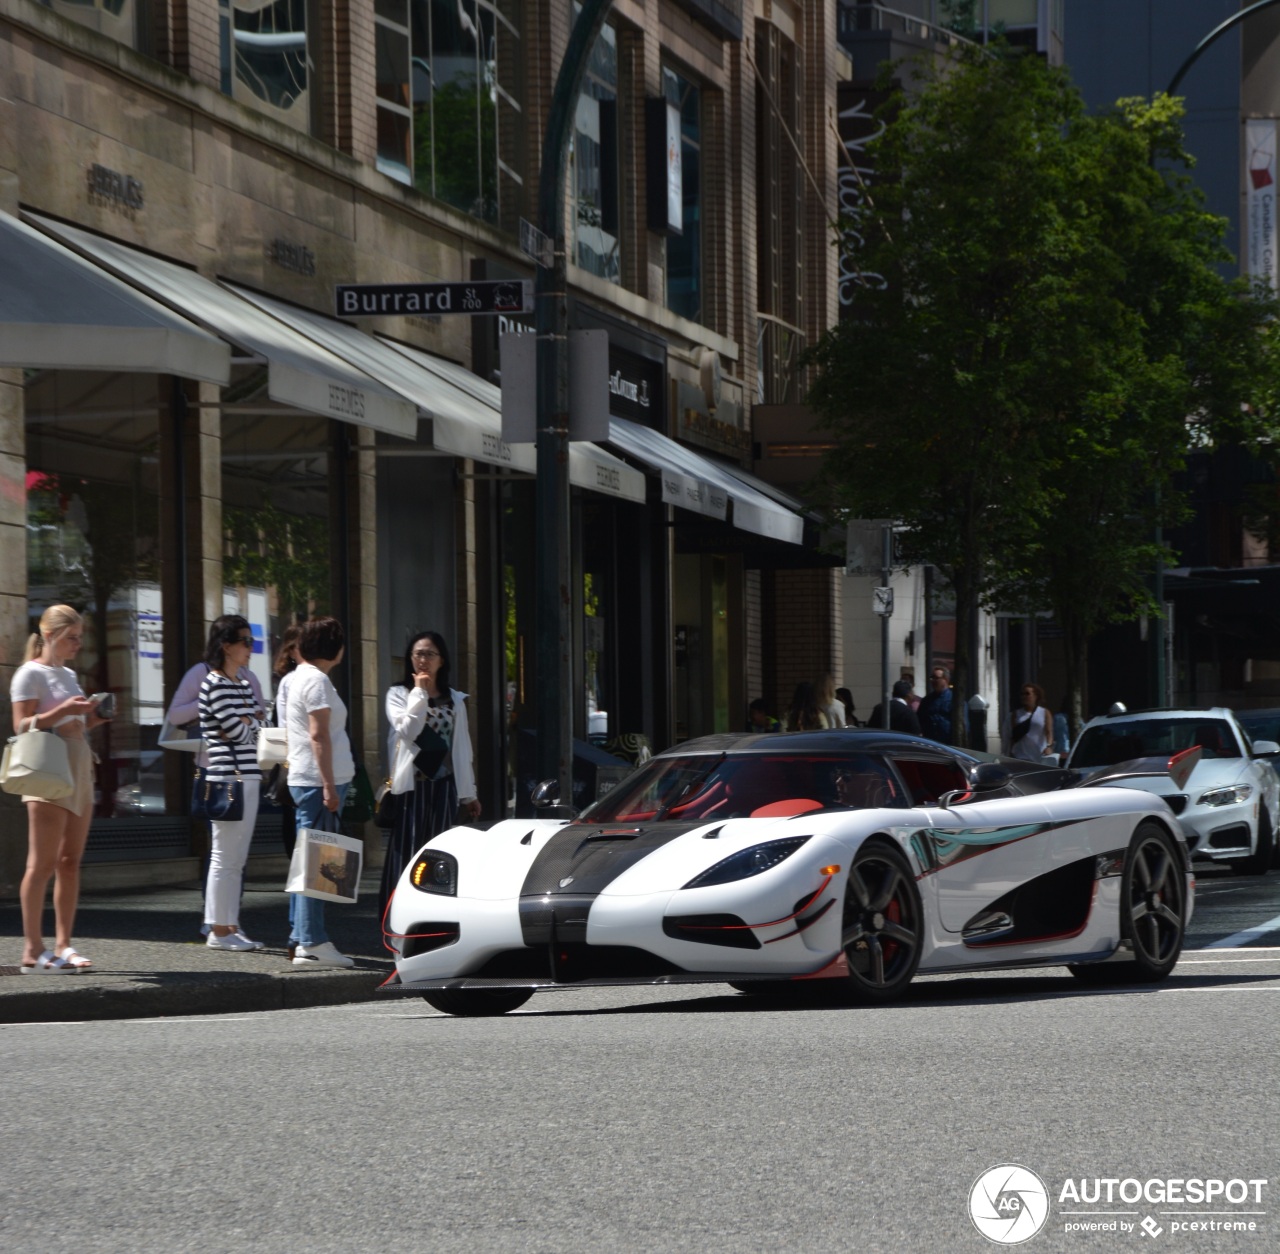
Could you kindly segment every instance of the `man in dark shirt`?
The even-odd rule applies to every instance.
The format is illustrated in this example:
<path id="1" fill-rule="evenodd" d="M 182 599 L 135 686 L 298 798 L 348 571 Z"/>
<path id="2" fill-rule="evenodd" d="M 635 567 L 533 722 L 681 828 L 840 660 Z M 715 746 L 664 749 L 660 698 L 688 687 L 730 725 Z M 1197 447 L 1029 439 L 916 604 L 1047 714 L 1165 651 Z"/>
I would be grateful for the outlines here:
<path id="1" fill-rule="evenodd" d="M 952 744 L 951 731 L 953 692 L 949 680 L 949 674 L 945 668 L 935 665 L 930 671 L 929 682 L 930 690 L 921 701 L 917 714 L 923 735 L 942 744 Z"/>
<path id="2" fill-rule="evenodd" d="M 908 680 L 902 679 L 893 684 L 891 701 L 889 706 L 890 730 L 915 735 L 921 735 L 921 726 L 915 711 L 910 708 L 908 701 L 912 693 L 912 683 Z M 867 727 L 873 729 L 883 729 L 882 704 L 878 704 L 873 710 Z"/>

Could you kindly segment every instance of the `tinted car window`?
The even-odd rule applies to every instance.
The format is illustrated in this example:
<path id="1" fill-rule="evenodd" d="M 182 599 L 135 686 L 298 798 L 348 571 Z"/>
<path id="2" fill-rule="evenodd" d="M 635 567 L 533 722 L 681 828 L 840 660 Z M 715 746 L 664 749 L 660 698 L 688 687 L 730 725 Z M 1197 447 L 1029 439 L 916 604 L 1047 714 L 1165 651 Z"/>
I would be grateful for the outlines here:
<path id="1" fill-rule="evenodd" d="M 1280 743 L 1280 710 L 1254 711 L 1235 712 L 1237 720 L 1253 741 L 1268 740 Z"/>
<path id="2" fill-rule="evenodd" d="M 1202 748 L 1204 759 L 1241 757 L 1241 750 L 1230 724 L 1223 719 L 1190 717 L 1171 719 L 1145 719 L 1141 721 L 1098 725 L 1084 730 L 1071 757 L 1072 768 L 1084 768 L 1113 765 L 1136 758 L 1172 755 L 1198 745 Z"/>
<path id="3" fill-rule="evenodd" d="M 936 804 L 946 792 L 968 789 L 968 783 L 964 772 L 953 763 L 934 760 L 894 759 L 894 764 L 905 782 L 913 805 Z"/>

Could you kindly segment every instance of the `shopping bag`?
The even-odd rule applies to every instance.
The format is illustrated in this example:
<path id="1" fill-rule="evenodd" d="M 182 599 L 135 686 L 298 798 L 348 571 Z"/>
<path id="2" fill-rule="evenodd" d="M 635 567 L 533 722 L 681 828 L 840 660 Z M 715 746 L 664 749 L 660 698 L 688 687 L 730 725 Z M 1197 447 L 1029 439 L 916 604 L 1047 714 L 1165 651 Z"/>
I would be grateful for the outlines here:
<path id="1" fill-rule="evenodd" d="M 375 799 L 371 783 L 366 769 L 363 764 L 358 764 L 353 778 L 347 791 L 342 812 L 342 821 L 352 824 L 361 824 L 369 821 L 374 817 L 375 807 Z"/>
<path id="2" fill-rule="evenodd" d="M 33 716 L 26 731 L 20 731 L 7 741 L 0 767 L 0 788 L 11 794 L 31 796 L 47 800 L 58 800 L 71 795 L 75 788 L 65 741 L 55 733 L 36 730 Z"/>
<path id="3" fill-rule="evenodd" d="M 260 767 L 265 770 L 271 766 L 285 763 L 288 757 L 286 729 L 278 727 L 264 727 L 259 730 L 257 742 L 257 759 Z"/>
<path id="4" fill-rule="evenodd" d="M 166 716 L 161 728 L 158 740 L 159 747 L 183 752 L 198 753 L 202 751 L 204 744 L 201 735 L 198 721 L 178 726 L 171 723 Z"/>
<path id="5" fill-rule="evenodd" d="M 349 837 L 339 831 L 306 828 L 299 831 L 292 856 L 285 891 L 325 901 L 352 904 L 357 901 L 363 858 L 363 842 L 358 838 Z M 319 822 L 337 827 L 336 817 L 323 810 Z"/>

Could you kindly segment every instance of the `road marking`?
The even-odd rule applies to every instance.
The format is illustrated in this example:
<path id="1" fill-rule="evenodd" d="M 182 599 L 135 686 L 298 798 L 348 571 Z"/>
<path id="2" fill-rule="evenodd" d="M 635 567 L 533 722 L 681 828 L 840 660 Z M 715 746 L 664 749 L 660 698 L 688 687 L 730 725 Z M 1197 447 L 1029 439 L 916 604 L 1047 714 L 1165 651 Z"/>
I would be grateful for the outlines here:
<path id="1" fill-rule="evenodd" d="M 1266 934 L 1280 930 L 1280 916 L 1277 916 L 1267 922 L 1216 941 L 1204 947 L 1205 949 L 1238 948 Z"/>
<path id="2" fill-rule="evenodd" d="M 1266 957 L 1241 957 L 1239 958 L 1229 958 L 1196 960 L 1180 959 L 1177 966 L 1192 965 L 1218 965 L 1252 963 L 1275 962 L 1276 958 Z M 1203 951 L 1191 951 L 1195 952 L 1205 952 Z"/>

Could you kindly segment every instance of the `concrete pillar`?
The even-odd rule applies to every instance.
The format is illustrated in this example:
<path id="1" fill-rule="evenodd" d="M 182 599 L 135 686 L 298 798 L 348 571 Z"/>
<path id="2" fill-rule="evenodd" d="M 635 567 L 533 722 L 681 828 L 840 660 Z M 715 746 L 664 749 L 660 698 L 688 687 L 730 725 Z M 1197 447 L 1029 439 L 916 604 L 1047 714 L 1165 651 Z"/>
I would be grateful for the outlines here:
<path id="1" fill-rule="evenodd" d="M 28 635 L 24 401 L 21 370 L 0 370 L 0 734 L 0 743 L 10 735 L 13 722 L 8 690 L 15 670 L 22 663 Z M 0 898 L 15 898 L 25 865 L 27 816 L 25 808 L 16 796 L 0 793 Z"/>

